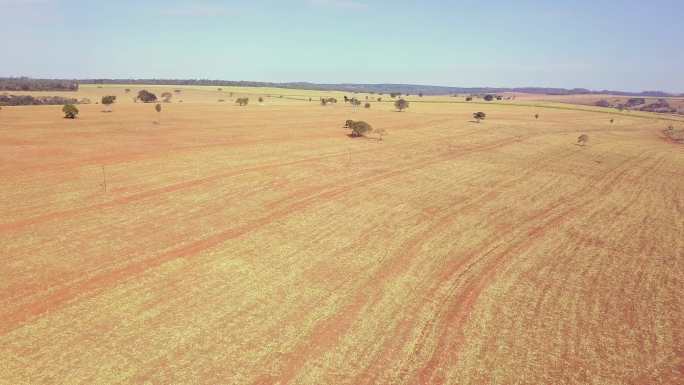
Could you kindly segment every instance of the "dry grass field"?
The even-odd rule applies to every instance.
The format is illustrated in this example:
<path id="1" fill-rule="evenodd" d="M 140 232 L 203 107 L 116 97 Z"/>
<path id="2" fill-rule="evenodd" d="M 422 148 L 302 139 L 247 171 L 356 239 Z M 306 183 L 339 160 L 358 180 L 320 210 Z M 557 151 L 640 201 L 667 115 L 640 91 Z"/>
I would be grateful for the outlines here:
<path id="1" fill-rule="evenodd" d="M 111 113 L 101 113 L 102 105 L 82 105 L 78 120 L 62 119 L 61 106 L 4 107 L 0 117 L 0 384 L 679 384 L 684 374 L 684 146 L 665 140 L 661 131 L 670 124 L 681 130 L 684 121 L 666 121 L 656 115 L 523 105 L 523 101 L 486 104 L 444 103 L 449 97 L 413 97 L 409 110 L 395 113 L 390 103 L 374 103 L 371 109 L 354 109 L 348 105 L 319 106 L 318 96 L 343 94 L 290 90 L 149 87 L 151 91 L 183 89 L 162 111 L 160 125 L 152 104 L 134 104 L 123 89 L 140 90 L 139 85 L 81 89 L 78 97 L 120 96 Z M 388 131 L 384 140 L 350 139 L 342 127 L 346 119 L 364 120 Z M 239 93 L 250 95 L 250 105 L 241 108 L 232 103 Z M 487 119 L 480 124 L 471 121 L 473 111 L 487 112 Z M 586 146 L 575 145 L 580 133 L 591 138 Z M 257 96 L 285 95 L 257 103 Z"/>

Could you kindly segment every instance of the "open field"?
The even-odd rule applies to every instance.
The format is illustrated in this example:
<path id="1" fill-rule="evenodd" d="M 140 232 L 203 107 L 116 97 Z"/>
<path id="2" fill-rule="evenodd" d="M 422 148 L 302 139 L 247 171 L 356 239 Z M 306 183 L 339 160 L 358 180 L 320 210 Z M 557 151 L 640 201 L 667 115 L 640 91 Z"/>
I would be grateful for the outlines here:
<path id="1" fill-rule="evenodd" d="M 684 146 L 665 140 L 661 131 L 669 125 L 684 128 L 684 120 L 586 107 L 559 108 L 556 104 L 525 105 L 523 101 L 484 104 L 448 103 L 449 97 L 417 97 L 405 113 L 394 112 L 390 103 L 374 103 L 372 108 L 355 110 L 343 103 L 321 108 L 317 96 L 342 94 L 289 90 L 170 87 L 184 90 L 161 112 L 161 125 L 152 104 L 134 104 L 122 86 L 82 87 L 78 97 L 120 96 L 111 113 L 102 113 L 99 105 L 82 105 L 78 120 L 61 119 L 61 106 L 5 107 L 0 117 L 0 384 L 678 384 L 684 373 Z M 364 120 L 389 132 L 384 141 L 348 138 L 342 126 L 346 119 Z M 237 107 L 228 92 L 249 94 L 250 106 Z M 478 125 L 470 120 L 474 111 L 486 111 L 487 119 Z M 580 133 L 591 137 L 587 146 L 574 145 Z M 258 104 L 257 95 L 284 95 Z"/>

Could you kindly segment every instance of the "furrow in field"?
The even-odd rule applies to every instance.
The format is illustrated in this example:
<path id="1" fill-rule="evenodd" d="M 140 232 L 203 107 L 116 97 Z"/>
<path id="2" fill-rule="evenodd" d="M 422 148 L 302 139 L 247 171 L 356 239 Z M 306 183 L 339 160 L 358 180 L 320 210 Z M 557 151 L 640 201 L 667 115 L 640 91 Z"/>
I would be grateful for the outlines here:
<path id="1" fill-rule="evenodd" d="M 210 248 L 217 246 L 228 240 L 237 238 L 268 224 L 293 214 L 312 205 L 332 199 L 353 189 L 377 182 L 437 163 L 450 160 L 476 152 L 493 150 L 516 142 L 507 138 L 464 150 L 457 154 L 451 154 L 443 155 L 416 163 L 406 168 L 387 171 L 381 171 L 372 176 L 341 186 L 319 192 L 315 191 L 313 195 L 297 201 L 286 207 L 239 227 L 233 228 L 144 260 L 135 262 L 129 265 L 96 275 L 80 282 L 51 291 L 47 296 L 37 301 L 24 305 L 0 318 L 0 334 L 5 334 L 27 321 L 43 314 L 57 309 L 81 295 L 92 294 L 104 288 L 109 287 L 174 259 L 184 257 L 190 257 Z"/>

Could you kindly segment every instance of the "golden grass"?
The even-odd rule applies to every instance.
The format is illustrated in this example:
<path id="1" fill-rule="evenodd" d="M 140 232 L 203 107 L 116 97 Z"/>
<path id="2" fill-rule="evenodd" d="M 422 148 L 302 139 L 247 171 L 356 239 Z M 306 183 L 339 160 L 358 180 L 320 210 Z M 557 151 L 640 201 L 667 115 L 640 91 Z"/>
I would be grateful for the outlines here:
<path id="1" fill-rule="evenodd" d="M 674 384 L 682 378 L 684 242 L 684 150 L 661 136 L 668 123 L 653 115 L 607 114 L 505 103 L 479 105 L 413 102 L 407 112 L 394 112 L 390 103 L 375 103 L 371 109 L 318 105 L 317 96 L 343 94 L 274 89 L 273 95 L 313 97 L 314 102 L 269 97 L 261 106 L 255 98 L 271 91 L 248 89 L 182 88 L 183 104 L 165 104 L 160 125 L 152 106 L 126 100 L 123 86 L 83 87 L 78 97 L 121 96 L 112 113 L 100 113 L 101 105 L 80 106 L 79 120 L 61 120 L 61 106 L 8 107 L 0 111 L 0 278 L 0 384 L 83 383 L 388 384 L 642 384 Z M 363 120 L 388 132 L 383 142 L 348 138 L 342 127 L 346 119 Z M 248 107 L 235 107 L 226 92 L 252 97 Z M 476 109 L 488 114 L 482 124 L 468 122 Z M 586 148 L 574 144 L 582 132 L 591 138 Z M 425 97 L 423 101 L 449 101 L 448 97 Z M 101 186 L 103 165 L 108 189 Z M 156 93 L 168 87 L 144 87 Z"/>

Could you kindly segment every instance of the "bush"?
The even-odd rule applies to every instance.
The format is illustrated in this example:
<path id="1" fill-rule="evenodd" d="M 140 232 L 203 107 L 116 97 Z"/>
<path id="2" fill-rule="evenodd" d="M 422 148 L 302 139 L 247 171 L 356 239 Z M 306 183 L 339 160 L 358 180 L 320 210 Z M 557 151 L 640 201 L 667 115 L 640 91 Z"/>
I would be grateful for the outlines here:
<path id="1" fill-rule="evenodd" d="M 162 101 L 165 103 L 170 103 L 173 95 L 169 92 L 165 92 L 161 94 Z"/>
<path id="2" fill-rule="evenodd" d="M 236 100 L 236 104 L 239 104 L 240 106 L 244 106 L 248 105 L 249 102 L 249 98 L 245 97 L 241 98 L 239 98 Z"/>
<path id="3" fill-rule="evenodd" d="M 69 119 L 75 119 L 76 117 L 79 113 L 79 111 L 75 105 L 71 104 L 67 104 L 63 106 L 62 110 L 65 115 L 64 118 Z"/>
<path id="4" fill-rule="evenodd" d="M 484 100 L 487 101 L 493 101 L 494 99 L 494 95 L 493 95 L 488 94 L 484 96 Z"/>
<path id="5" fill-rule="evenodd" d="M 259 97 L 258 100 L 259 103 L 263 103 L 264 101 L 263 97 Z"/>
<path id="6" fill-rule="evenodd" d="M 395 108 L 400 112 L 409 107 L 409 102 L 402 98 L 394 102 L 394 104 Z"/>
<path id="7" fill-rule="evenodd" d="M 140 100 L 145 103 L 149 103 L 156 102 L 158 97 L 154 94 L 146 90 L 142 90 L 138 92 L 137 100 Z"/>
<path id="8" fill-rule="evenodd" d="M 366 102 L 364 106 L 366 109 L 370 109 L 371 108 L 371 104 L 367 102 L 367 104 Z"/>
<path id="9" fill-rule="evenodd" d="M 465 98 L 465 101 L 469 102 L 473 100 L 474 99 L 470 96 L 469 96 Z"/>

